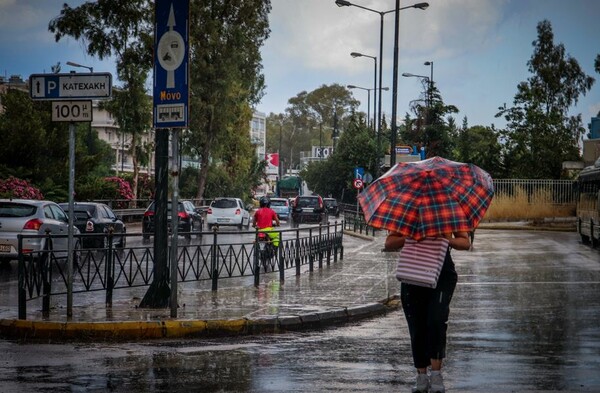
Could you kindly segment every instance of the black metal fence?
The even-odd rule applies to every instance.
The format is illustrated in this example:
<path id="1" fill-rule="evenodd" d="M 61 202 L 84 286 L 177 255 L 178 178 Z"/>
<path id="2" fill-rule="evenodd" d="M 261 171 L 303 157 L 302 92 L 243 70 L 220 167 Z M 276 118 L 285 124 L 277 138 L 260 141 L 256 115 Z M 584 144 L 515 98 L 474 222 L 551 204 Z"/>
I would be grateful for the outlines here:
<path id="1" fill-rule="evenodd" d="M 257 231 L 235 232 L 203 232 L 193 233 L 196 237 L 189 241 L 178 239 L 177 252 L 177 262 L 178 282 L 210 280 L 212 289 L 217 291 L 220 279 L 248 276 L 254 276 L 254 284 L 258 285 L 261 272 L 279 273 L 279 279 L 283 281 L 286 269 L 295 269 L 295 275 L 301 275 L 301 265 L 308 265 L 311 273 L 316 263 L 319 268 L 343 258 L 343 222 L 277 231 L 280 239 L 276 254 L 264 261 L 259 260 Z M 109 308 L 112 304 L 113 290 L 151 285 L 154 278 L 154 259 L 153 244 L 145 244 L 141 234 L 126 234 L 126 244 L 141 244 L 120 248 L 114 247 L 113 236 L 108 234 L 106 248 L 82 249 L 78 246 L 74 249 L 72 275 L 72 293 L 96 291 L 106 291 L 105 303 Z M 20 253 L 18 273 L 18 309 L 19 319 L 26 319 L 27 301 L 42 298 L 42 313 L 49 316 L 51 296 L 67 295 L 69 278 L 66 251 L 52 248 L 52 239 L 59 236 L 47 235 L 43 251 Z M 19 250 L 27 239 L 44 236 L 33 236 L 19 235 Z M 171 254 L 169 249 L 166 272 L 170 272 Z M 81 238 L 89 235 L 75 235 L 75 244 L 81 244 Z M 231 241 L 232 237 L 239 241 Z"/>

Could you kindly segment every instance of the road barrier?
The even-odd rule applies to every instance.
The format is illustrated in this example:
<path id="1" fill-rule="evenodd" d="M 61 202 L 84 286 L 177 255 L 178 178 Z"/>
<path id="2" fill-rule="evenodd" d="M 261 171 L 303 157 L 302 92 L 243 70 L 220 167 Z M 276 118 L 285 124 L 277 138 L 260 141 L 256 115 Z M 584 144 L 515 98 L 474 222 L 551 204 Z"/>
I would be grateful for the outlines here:
<path id="1" fill-rule="evenodd" d="M 278 272 L 280 281 L 284 280 L 285 270 L 295 269 L 295 275 L 301 275 L 301 265 L 308 265 L 308 271 L 312 272 L 316 263 L 319 268 L 343 258 L 343 224 L 337 222 L 327 225 L 304 226 L 294 229 L 279 230 L 280 242 L 276 254 L 263 264 L 259 259 L 257 237 L 259 232 L 253 231 L 231 232 L 219 232 L 218 227 L 212 232 L 194 232 L 195 238 L 188 241 L 178 238 L 177 250 L 178 282 L 210 280 L 213 291 L 218 289 L 220 279 L 249 276 L 254 276 L 254 284 L 258 286 L 262 266 L 264 272 Z M 153 246 L 142 240 L 142 234 L 125 234 L 127 247 L 118 248 L 113 241 L 113 235 L 109 233 L 105 237 L 105 248 L 74 249 L 72 289 L 72 294 L 95 291 L 106 291 L 105 306 L 112 307 L 113 290 L 151 285 L 154 279 L 154 253 Z M 50 313 L 50 298 L 68 295 L 68 281 L 66 250 L 55 249 L 52 245 L 55 238 L 67 235 L 19 235 L 18 286 L 18 319 L 26 319 L 28 301 L 42 298 L 42 314 L 46 319 Z M 29 239 L 45 237 L 45 247 L 40 251 L 23 253 L 23 246 Z M 90 234 L 75 235 L 75 244 L 82 244 L 82 239 Z M 171 254 L 169 249 L 166 272 L 170 272 Z M 238 242 L 229 240 L 236 234 L 240 234 Z M 170 277 L 165 277 L 166 282 L 170 283 Z M 183 237 L 187 233 L 178 233 Z"/>

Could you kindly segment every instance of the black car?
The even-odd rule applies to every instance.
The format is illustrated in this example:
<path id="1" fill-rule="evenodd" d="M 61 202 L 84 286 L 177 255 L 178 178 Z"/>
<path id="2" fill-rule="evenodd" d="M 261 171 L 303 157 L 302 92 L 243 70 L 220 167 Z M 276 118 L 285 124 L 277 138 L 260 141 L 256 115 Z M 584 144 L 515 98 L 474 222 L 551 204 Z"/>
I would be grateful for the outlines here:
<path id="1" fill-rule="evenodd" d="M 296 227 L 301 223 L 321 223 L 326 224 L 328 219 L 327 216 L 327 212 L 322 198 L 318 195 L 313 195 L 309 196 L 298 196 L 293 200 L 292 215 L 292 226 Z"/>
<path id="2" fill-rule="evenodd" d="M 185 238 L 189 240 L 194 231 L 198 237 L 201 237 L 204 222 L 201 208 L 196 208 L 191 201 L 184 200 L 178 202 L 178 216 L 179 218 L 178 233 L 184 233 Z M 147 240 L 150 236 L 154 234 L 155 202 L 154 200 L 145 211 L 142 222 L 142 227 L 143 239 Z M 168 201 L 167 210 L 167 220 L 170 232 L 171 226 L 171 217 L 172 205 L 171 201 Z"/>
<path id="3" fill-rule="evenodd" d="M 339 217 L 340 213 L 338 203 L 336 199 L 332 198 L 323 198 L 323 201 L 328 213 L 330 216 Z"/>
<path id="4" fill-rule="evenodd" d="M 100 236 L 82 236 L 82 246 L 86 248 L 106 248 L 108 245 L 108 236 L 106 236 L 112 228 L 113 238 L 113 244 L 117 247 L 125 247 L 126 241 L 126 237 L 120 235 L 126 234 L 126 227 L 123 221 L 117 217 L 110 207 L 102 203 L 88 202 L 74 202 L 74 224 L 79 230 L 81 234 L 97 234 Z M 69 208 L 69 203 L 61 203 L 60 206 L 68 214 Z"/>

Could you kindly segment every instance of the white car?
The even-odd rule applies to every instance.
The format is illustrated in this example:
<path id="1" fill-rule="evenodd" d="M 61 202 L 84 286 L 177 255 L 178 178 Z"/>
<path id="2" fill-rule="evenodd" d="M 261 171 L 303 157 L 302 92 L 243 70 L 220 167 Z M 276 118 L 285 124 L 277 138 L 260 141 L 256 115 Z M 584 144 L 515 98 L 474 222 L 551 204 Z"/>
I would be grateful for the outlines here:
<path id="1" fill-rule="evenodd" d="M 241 199 L 237 198 L 223 197 L 214 200 L 206 212 L 206 220 L 209 231 L 215 226 L 236 226 L 240 229 L 246 228 L 248 229 L 250 225 L 250 214 L 244 205 Z"/>
<path id="2" fill-rule="evenodd" d="M 44 235 L 48 233 L 54 235 L 68 235 L 68 217 L 58 204 L 48 201 L 17 199 L 0 199 L 0 262 L 6 262 L 19 258 L 18 235 Z M 45 247 L 46 237 L 23 238 L 22 253 L 38 258 Z M 54 257 L 66 257 L 67 245 L 67 236 L 53 238 Z M 79 240 L 75 239 L 74 249 L 79 250 L 81 246 Z M 72 234 L 77 235 L 81 232 L 74 226 Z"/>

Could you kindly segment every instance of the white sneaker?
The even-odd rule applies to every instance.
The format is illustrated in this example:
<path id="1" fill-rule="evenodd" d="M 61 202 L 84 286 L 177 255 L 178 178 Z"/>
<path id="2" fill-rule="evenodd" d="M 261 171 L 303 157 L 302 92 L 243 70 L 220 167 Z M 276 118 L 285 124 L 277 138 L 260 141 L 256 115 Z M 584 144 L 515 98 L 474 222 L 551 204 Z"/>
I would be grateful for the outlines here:
<path id="1" fill-rule="evenodd" d="M 432 372 L 430 376 L 430 382 L 429 393 L 445 393 L 445 389 L 441 372 Z"/>
<path id="2" fill-rule="evenodd" d="M 416 383 L 414 387 L 412 389 L 412 393 L 428 393 L 430 384 L 429 383 L 429 378 L 427 374 L 423 373 L 424 374 L 418 373 L 416 379 Z"/>

